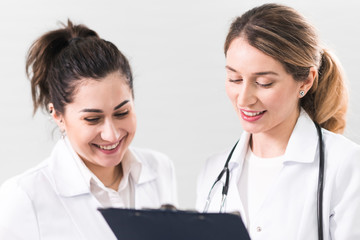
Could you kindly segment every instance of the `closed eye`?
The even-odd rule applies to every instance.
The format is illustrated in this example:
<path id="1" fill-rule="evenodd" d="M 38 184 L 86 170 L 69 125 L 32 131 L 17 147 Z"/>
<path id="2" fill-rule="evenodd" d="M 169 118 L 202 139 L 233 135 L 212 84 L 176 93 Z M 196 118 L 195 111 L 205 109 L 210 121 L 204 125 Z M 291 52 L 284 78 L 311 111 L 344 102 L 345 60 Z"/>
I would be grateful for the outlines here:
<path id="1" fill-rule="evenodd" d="M 229 82 L 238 83 L 243 81 L 243 79 L 229 79 Z"/>
<path id="2" fill-rule="evenodd" d="M 262 87 L 266 87 L 264 88 L 270 87 L 273 83 L 262 84 L 258 82 L 256 82 L 256 84 Z"/>
<path id="3" fill-rule="evenodd" d="M 89 118 L 84 118 L 84 120 L 90 123 L 95 123 L 99 121 L 100 119 L 100 117 L 87 117 Z"/>
<path id="4" fill-rule="evenodd" d="M 114 116 L 118 118 L 122 118 L 129 114 L 129 112 L 127 109 L 126 111 L 117 113 L 114 114 Z"/>

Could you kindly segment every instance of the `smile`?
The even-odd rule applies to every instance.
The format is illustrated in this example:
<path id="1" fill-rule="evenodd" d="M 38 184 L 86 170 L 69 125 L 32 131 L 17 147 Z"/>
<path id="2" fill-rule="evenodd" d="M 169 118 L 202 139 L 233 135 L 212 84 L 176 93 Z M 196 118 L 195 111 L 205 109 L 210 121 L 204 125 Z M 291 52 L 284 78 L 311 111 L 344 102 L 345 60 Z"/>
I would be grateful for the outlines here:
<path id="1" fill-rule="evenodd" d="M 250 117 L 254 117 L 259 115 L 265 112 L 266 111 L 254 112 L 250 112 L 243 110 L 240 111 L 246 116 Z"/>
<path id="2" fill-rule="evenodd" d="M 121 141 L 121 140 L 111 145 L 104 145 L 92 144 L 98 148 L 102 149 L 100 150 L 110 151 L 116 149 L 119 145 Z"/>
<path id="3" fill-rule="evenodd" d="M 254 122 L 262 118 L 263 115 L 265 114 L 266 110 L 264 111 L 250 111 L 240 110 L 240 112 L 242 119 L 248 122 Z"/>
<path id="4" fill-rule="evenodd" d="M 106 150 L 111 150 L 115 148 L 119 145 L 119 142 L 115 143 L 116 144 L 106 146 L 98 145 L 99 148 Z"/>

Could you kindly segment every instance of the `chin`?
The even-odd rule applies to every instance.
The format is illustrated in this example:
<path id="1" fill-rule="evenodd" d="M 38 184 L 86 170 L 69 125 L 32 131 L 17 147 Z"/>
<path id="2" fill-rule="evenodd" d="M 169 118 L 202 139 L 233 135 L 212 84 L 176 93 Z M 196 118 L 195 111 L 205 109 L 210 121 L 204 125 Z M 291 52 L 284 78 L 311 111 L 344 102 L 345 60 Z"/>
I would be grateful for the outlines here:
<path id="1" fill-rule="evenodd" d="M 253 124 L 246 123 L 242 123 L 242 129 L 247 132 L 251 134 L 256 134 L 262 132 L 263 132 L 263 128 L 262 128 L 256 124 L 252 123 Z"/>
<path id="2" fill-rule="evenodd" d="M 98 165 L 98 166 L 105 167 L 113 167 L 117 165 L 121 162 L 120 154 L 115 154 L 117 155 L 107 156 L 97 155 L 93 157 L 94 163 Z"/>
<path id="3" fill-rule="evenodd" d="M 103 159 L 98 162 L 100 166 L 104 167 L 105 168 L 109 168 L 117 166 L 122 161 L 118 159 L 111 161 L 113 160 L 105 160 Z"/>

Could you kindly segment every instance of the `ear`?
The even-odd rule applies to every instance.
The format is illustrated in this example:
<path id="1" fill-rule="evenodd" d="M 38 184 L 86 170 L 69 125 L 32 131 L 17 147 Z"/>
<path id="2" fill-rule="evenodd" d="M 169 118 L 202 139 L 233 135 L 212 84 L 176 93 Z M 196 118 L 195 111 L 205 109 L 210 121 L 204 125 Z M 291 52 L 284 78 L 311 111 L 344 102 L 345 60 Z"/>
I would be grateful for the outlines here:
<path id="1" fill-rule="evenodd" d="M 315 76 L 316 78 L 317 70 L 316 71 L 315 67 L 310 67 L 309 74 L 309 76 L 305 80 L 301 82 L 299 91 L 304 91 L 304 96 L 309 91 L 312 86 L 314 82 Z"/>
<path id="2" fill-rule="evenodd" d="M 58 126 L 62 132 L 65 130 L 65 126 L 64 122 L 63 115 L 56 111 L 52 103 L 49 103 L 48 106 L 49 112 L 51 116 Z"/>

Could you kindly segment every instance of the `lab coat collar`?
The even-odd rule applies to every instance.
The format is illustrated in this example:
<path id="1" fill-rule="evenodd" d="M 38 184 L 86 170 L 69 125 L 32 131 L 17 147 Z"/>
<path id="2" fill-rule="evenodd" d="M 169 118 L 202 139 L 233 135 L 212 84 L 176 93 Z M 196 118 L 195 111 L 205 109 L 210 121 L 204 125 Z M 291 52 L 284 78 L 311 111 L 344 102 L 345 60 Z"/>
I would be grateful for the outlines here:
<path id="1" fill-rule="evenodd" d="M 139 177 L 141 172 L 142 166 L 141 162 L 136 158 L 130 149 L 128 149 L 124 155 L 124 156 L 121 162 L 123 170 L 124 175 L 123 176 L 123 180 L 120 182 L 119 189 L 127 185 L 129 176 L 131 177 L 134 183 L 138 183 Z M 76 154 L 74 158 L 74 160 L 76 163 L 85 181 L 90 189 L 91 189 L 91 182 L 101 188 L 105 191 L 107 191 L 107 187 L 101 182 L 95 174 L 88 169 L 84 162 L 79 158 L 77 154 Z M 65 139 L 66 144 L 71 148 L 71 146 L 68 140 L 69 139 Z"/>
<path id="2" fill-rule="evenodd" d="M 313 121 L 303 108 L 301 110 L 297 122 L 294 128 L 288 143 L 285 153 L 284 158 L 284 162 L 296 162 L 309 163 L 314 161 L 316 154 L 317 149 L 318 141 L 317 131 Z M 251 134 L 245 131 L 242 134 L 238 144 L 229 163 L 230 170 L 238 167 L 242 168 L 243 162 L 249 146 L 249 142 Z"/>
<path id="3" fill-rule="evenodd" d="M 229 169 L 231 172 L 232 177 L 230 179 L 230 186 L 237 186 L 238 181 L 239 178 L 242 171 L 244 161 L 249 145 L 249 141 L 251 134 L 244 131 L 241 136 L 237 145 L 234 151 L 231 159 L 229 162 Z M 237 187 L 233 188 L 230 188 L 228 193 L 226 211 L 229 212 L 239 212 L 241 216 L 245 214 L 244 208 L 240 199 L 240 196 Z M 227 152 L 230 153 L 231 149 Z"/>
<path id="4" fill-rule="evenodd" d="M 155 171 L 151 165 L 151 162 L 145 161 L 144 157 L 143 157 L 136 151 L 132 148 L 129 148 L 129 157 L 136 159 L 136 160 L 140 165 L 141 163 L 141 171 L 134 172 L 130 172 L 135 184 L 139 185 L 153 180 L 157 178 L 158 176 L 157 172 Z"/>
<path id="5" fill-rule="evenodd" d="M 307 113 L 302 109 L 296 124 L 289 140 L 285 153 L 284 162 L 297 162 L 304 163 L 313 162 L 315 158 L 318 144 L 317 130 L 313 122 Z M 229 163 L 229 168 L 233 175 L 230 185 L 236 186 L 242 171 L 244 160 L 249 147 L 250 133 L 244 131 L 242 134 L 238 144 Z M 237 186 L 236 187 L 229 190 L 228 197 L 227 211 L 232 212 L 239 211 L 241 215 L 245 214 L 244 208 L 241 202 Z M 246 218 L 242 218 L 246 226 L 247 225 Z M 231 149 L 227 151 L 229 153 Z"/>
<path id="6" fill-rule="evenodd" d="M 79 158 L 78 156 L 72 148 L 67 138 L 65 137 L 57 142 L 51 154 L 50 159 L 49 167 L 53 177 L 55 188 L 60 196 L 68 197 L 90 193 L 89 183 L 87 183 L 80 170 L 74 158 Z"/>
<path id="7" fill-rule="evenodd" d="M 241 136 L 237 145 L 229 162 L 229 170 L 231 171 L 240 167 L 240 170 L 237 172 L 241 172 L 241 171 L 245 157 L 246 154 L 249 146 L 249 141 L 251 134 L 247 132 L 244 131 Z M 228 155 L 230 153 L 231 149 L 228 151 Z"/>
<path id="8" fill-rule="evenodd" d="M 306 110 L 301 109 L 299 117 L 295 126 L 292 133 L 287 146 L 284 157 L 284 162 L 291 162 L 310 163 L 315 160 L 316 153 L 318 145 L 318 138 L 316 126 L 310 117 L 305 111 Z"/>
<path id="9" fill-rule="evenodd" d="M 84 177 L 76 161 L 82 161 L 73 149 L 67 137 L 59 140 L 55 146 L 50 157 L 49 169 L 52 173 L 54 185 L 60 196 L 69 197 L 90 193 L 90 185 L 87 177 Z M 136 164 L 140 164 L 140 171 L 131 171 L 130 175 L 133 179 L 136 185 L 151 181 L 157 177 L 156 172 L 139 156 L 135 153 L 137 152 L 130 148 L 129 149 L 126 155 L 131 158 L 131 162 L 135 160 Z"/>

